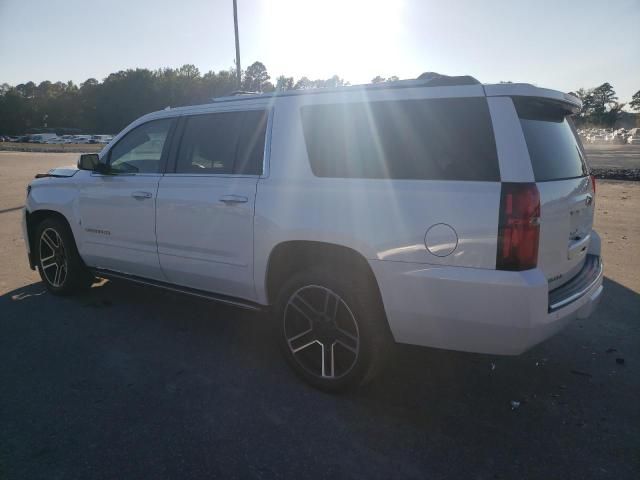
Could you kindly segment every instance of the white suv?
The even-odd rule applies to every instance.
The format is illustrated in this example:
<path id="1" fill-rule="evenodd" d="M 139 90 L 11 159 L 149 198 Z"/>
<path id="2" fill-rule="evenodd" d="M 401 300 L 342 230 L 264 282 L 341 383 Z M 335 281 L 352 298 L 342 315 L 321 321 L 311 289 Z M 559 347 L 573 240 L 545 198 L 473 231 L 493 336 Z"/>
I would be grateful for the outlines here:
<path id="1" fill-rule="evenodd" d="M 336 391 L 370 379 L 391 341 L 463 351 L 515 355 L 551 336 L 574 318 L 588 317 L 601 297 L 603 277 L 599 235 L 592 229 L 595 187 L 569 116 L 581 106 L 574 96 L 522 84 L 482 85 L 470 77 L 446 77 L 373 85 L 228 97 L 202 105 L 160 111 L 141 117 L 119 134 L 100 154 L 82 155 L 77 168 L 55 169 L 31 182 L 23 220 L 30 261 L 52 293 L 66 294 L 91 283 L 94 276 L 120 278 L 255 309 L 271 308 L 283 353 L 295 371 L 316 387 Z"/>

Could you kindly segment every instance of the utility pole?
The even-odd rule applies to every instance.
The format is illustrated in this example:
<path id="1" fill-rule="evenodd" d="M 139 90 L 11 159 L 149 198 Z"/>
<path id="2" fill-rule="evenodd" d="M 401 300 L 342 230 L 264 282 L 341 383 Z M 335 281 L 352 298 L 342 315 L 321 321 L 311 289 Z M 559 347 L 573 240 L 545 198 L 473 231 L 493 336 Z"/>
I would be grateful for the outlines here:
<path id="1" fill-rule="evenodd" d="M 237 5 L 237 0 L 233 0 L 234 27 L 235 31 L 235 37 L 236 59 L 237 81 L 238 85 L 238 89 L 241 89 L 241 73 L 240 54 L 239 39 L 238 28 Z"/>

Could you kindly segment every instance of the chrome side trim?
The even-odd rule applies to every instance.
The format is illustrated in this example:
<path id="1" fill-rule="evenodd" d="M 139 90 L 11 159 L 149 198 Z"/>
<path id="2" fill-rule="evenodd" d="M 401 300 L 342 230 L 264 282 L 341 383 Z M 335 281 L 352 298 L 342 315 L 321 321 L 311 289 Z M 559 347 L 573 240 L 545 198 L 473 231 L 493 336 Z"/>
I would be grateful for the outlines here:
<path id="1" fill-rule="evenodd" d="M 212 174 L 182 173 L 167 173 L 163 176 L 170 178 L 175 177 L 182 178 L 180 177 L 195 178 L 203 178 L 207 177 L 224 178 L 252 178 L 256 179 L 261 177 L 258 175 L 236 174 Z"/>
<path id="2" fill-rule="evenodd" d="M 259 178 L 268 178 L 270 171 L 271 144 L 272 138 L 272 130 L 274 113 L 275 109 L 275 105 L 272 105 L 268 111 L 268 116 L 265 134 L 265 142 L 263 154 L 263 164 L 262 173 Z"/>
<path id="3" fill-rule="evenodd" d="M 591 276 L 590 281 L 584 286 L 570 295 L 559 300 L 554 303 L 550 303 L 548 311 L 552 313 L 557 310 L 564 307 L 577 300 L 589 292 L 600 280 L 603 274 L 603 264 L 600 258 L 593 255 L 587 255 L 587 257 L 594 257 L 596 258 L 590 261 L 597 261 L 597 267 L 596 274 Z M 566 288 L 571 290 L 570 281 L 569 284 L 559 287 L 557 291 L 561 291 Z M 585 265 L 585 269 L 589 269 L 590 265 Z M 554 292 L 552 291 L 549 298 L 551 299 Z M 580 276 L 582 272 L 576 275 L 576 278 Z M 580 279 L 583 281 L 587 279 Z M 574 286 L 575 289 L 578 286 Z"/>
<path id="4" fill-rule="evenodd" d="M 242 308 L 254 311 L 261 311 L 264 307 L 249 301 L 227 296 L 167 283 L 159 281 L 156 281 L 105 269 L 94 268 L 92 271 L 98 277 L 118 279 L 129 281 L 137 284 L 159 288 L 165 290 L 188 295 Z"/>

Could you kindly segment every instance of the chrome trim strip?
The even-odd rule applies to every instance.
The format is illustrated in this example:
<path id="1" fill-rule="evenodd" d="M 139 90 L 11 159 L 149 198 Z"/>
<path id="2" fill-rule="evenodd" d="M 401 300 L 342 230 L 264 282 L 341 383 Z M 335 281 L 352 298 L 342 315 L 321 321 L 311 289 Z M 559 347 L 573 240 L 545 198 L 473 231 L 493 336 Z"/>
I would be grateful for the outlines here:
<path id="1" fill-rule="evenodd" d="M 181 177 L 202 178 L 206 177 L 227 178 L 254 178 L 256 179 L 260 177 L 259 175 L 234 174 L 214 174 L 206 173 L 208 174 L 188 173 L 167 173 L 162 176 L 167 177 Z"/>
<path id="2" fill-rule="evenodd" d="M 591 282 L 585 287 L 578 292 L 553 304 L 549 306 L 549 313 L 552 313 L 557 310 L 569 304 L 582 297 L 598 283 L 601 278 L 603 274 L 603 263 L 601 259 L 599 261 L 598 272 L 593 281 Z"/>
<path id="3" fill-rule="evenodd" d="M 270 171 L 271 144 L 272 140 L 272 130 L 275 107 L 273 104 L 269 109 L 268 114 L 267 124 L 265 134 L 265 142 L 263 156 L 263 169 L 262 173 L 258 178 L 268 178 Z"/>
<path id="4" fill-rule="evenodd" d="M 234 306 L 254 311 L 261 311 L 262 307 L 249 301 L 245 301 L 231 297 L 222 296 L 207 292 L 188 288 L 162 282 L 158 282 L 104 269 L 94 268 L 92 270 L 95 275 L 99 277 L 121 279 L 142 285 L 154 287 L 169 291 L 188 295 Z"/>

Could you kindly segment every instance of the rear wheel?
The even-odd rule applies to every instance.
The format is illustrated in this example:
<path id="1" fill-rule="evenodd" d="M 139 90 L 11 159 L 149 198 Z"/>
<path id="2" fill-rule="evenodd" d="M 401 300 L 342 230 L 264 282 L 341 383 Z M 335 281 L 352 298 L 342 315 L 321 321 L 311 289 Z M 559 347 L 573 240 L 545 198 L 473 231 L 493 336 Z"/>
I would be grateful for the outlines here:
<path id="1" fill-rule="evenodd" d="M 56 218 L 47 218 L 38 224 L 35 234 L 34 249 L 37 260 L 37 265 L 40 276 L 49 291 L 58 295 L 68 295 L 91 285 L 93 278 L 88 271 L 78 253 L 72 233 L 66 223 Z"/>
<path id="2" fill-rule="evenodd" d="M 286 359 L 296 373 L 314 387 L 327 391 L 341 391 L 361 384 L 372 377 L 380 364 L 389 340 L 386 332 L 384 316 L 376 291 L 372 290 L 371 280 L 359 278 L 342 278 L 327 270 L 316 269 L 295 274 L 282 288 L 276 306 L 280 345 Z"/>

